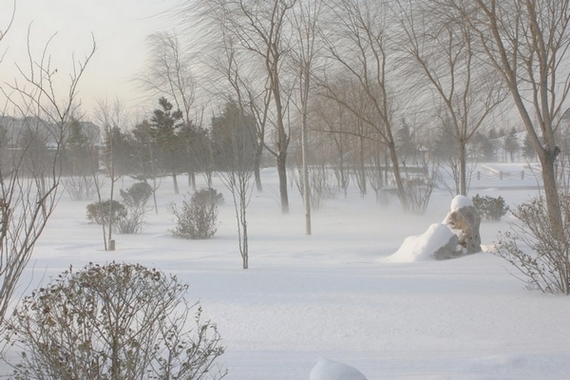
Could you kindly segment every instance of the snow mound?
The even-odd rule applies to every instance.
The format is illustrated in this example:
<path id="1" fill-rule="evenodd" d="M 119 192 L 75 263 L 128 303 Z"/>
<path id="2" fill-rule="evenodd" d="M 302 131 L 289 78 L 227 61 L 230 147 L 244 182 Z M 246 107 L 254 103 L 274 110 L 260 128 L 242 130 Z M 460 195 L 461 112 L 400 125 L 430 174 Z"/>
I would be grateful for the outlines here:
<path id="1" fill-rule="evenodd" d="M 434 223 L 421 235 L 413 236 L 406 238 L 400 248 L 393 254 L 384 259 L 389 262 L 410 262 L 430 260 L 435 260 L 434 253 L 438 251 L 441 248 L 446 246 L 454 236 L 454 234 L 446 225 L 439 223 Z"/>
<path id="2" fill-rule="evenodd" d="M 334 361 L 322 357 L 311 371 L 309 380 L 366 380 L 366 377 L 359 371 L 355 368 L 349 365 Z"/>
<path id="3" fill-rule="evenodd" d="M 456 211 L 462 208 L 472 206 L 472 202 L 471 199 L 463 195 L 458 195 L 452 200 L 451 205 L 451 211 Z"/>

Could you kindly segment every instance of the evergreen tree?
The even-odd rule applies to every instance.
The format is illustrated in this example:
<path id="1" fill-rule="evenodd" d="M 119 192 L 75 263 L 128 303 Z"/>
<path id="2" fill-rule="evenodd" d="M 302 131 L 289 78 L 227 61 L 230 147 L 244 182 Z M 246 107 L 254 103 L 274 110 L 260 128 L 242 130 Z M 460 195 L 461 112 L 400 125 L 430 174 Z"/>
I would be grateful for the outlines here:
<path id="1" fill-rule="evenodd" d="M 514 156 L 516 152 L 520 149 L 520 147 L 517 136 L 517 131 L 513 127 L 510 132 L 505 134 L 503 138 L 503 148 L 505 152 L 509 154 L 511 162 L 514 162 Z"/>
<path id="2" fill-rule="evenodd" d="M 69 124 L 69 138 L 65 146 L 65 154 L 67 157 L 70 173 L 72 176 L 89 174 L 91 168 L 90 164 L 94 159 L 88 137 L 83 130 L 81 124 L 78 120 L 73 118 Z"/>
<path id="3" fill-rule="evenodd" d="M 163 170 L 171 173 L 173 180 L 175 194 L 179 194 L 179 190 L 178 186 L 177 177 L 181 147 L 177 134 L 183 124 L 183 113 L 179 110 L 173 110 L 173 106 L 165 97 L 161 97 L 158 102 L 161 108 L 155 110 L 151 119 L 151 128 L 152 136 L 158 147 L 160 155 L 160 163 Z"/>
<path id="4" fill-rule="evenodd" d="M 401 161 L 405 165 L 407 160 L 410 159 L 414 162 L 418 151 L 418 147 L 415 143 L 412 133 L 411 129 L 404 119 L 400 128 L 396 130 L 396 134 L 395 139 Z"/>
<path id="5" fill-rule="evenodd" d="M 534 161 L 536 158 L 536 152 L 534 146 L 533 146 L 528 133 L 527 134 L 526 132 L 524 142 L 523 140 L 522 153 L 523 157 L 529 161 Z"/>

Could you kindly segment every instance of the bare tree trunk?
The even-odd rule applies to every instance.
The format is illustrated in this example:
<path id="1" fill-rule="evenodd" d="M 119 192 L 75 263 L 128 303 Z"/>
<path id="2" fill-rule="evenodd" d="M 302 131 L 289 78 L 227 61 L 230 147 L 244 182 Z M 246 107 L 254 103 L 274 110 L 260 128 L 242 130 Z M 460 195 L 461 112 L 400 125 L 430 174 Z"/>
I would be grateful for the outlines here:
<path id="1" fill-rule="evenodd" d="M 502 77 L 510 92 L 541 163 L 545 190 L 545 195 L 549 220 L 558 237 L 564 242 L 564 233 L 562 213 L 554 168 L 559 151 L 555 139 L 556 121 L 561 117 L 567 106 L 567 97 L 570 90 L 570 81 L 565 64 L 570 50 L 570 39 L 568 35 L 570 28 L 570 0 L 528 0 L 522 1 L 500 0 L 476 0 L 472 3 L 459 4 L 452 2 L 446 6 L 456 11 L 479 37 L 489 62 Z"/>
<path id="2" fill-rule="evenodd" d="M 466 196 L 467 196 L 467 177 L 466 175 L 467 171 L 466 154 L 466 150 L 465 141 L 459 141 L 459 150 L 460 172 L 460 194 Z"/>
<path id="3" fill-rule="evenodd" d="M 287 177 L 286 158 L 286 152 L 281 152 L 277 157 L 277 167 L 279 182 L 279 188 L 281 204 L 282 212 L 284 214 L 289 214 L 288 189 Z"/>
<path id="4" fill-rule="evenodd" d="M 260 172 L 261 160 L 263 149 L 263 144 L 260 144 L 257 150 L 256 149 L 254 164 L 254 179 L 255 177 L 256 188 L 259 193 L 263 192 L 263 188 L 261 178 Z"/>

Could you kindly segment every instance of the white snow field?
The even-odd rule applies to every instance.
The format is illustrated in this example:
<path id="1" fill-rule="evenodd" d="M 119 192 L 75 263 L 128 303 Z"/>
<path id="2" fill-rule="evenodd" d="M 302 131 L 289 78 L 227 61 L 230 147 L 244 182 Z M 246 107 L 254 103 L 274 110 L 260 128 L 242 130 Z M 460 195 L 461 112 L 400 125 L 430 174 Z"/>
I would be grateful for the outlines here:
<path id="1" fill-rule="evenodd" d="M 89 262 L 104 263 L 112 261 L 141 264 L 175 274 L 190 285 L 188 300 L 201 302 L 206 316 L 216 322 L 227 350 L 218 362 L 229 370 L 226 380 L 307 380 L 321 357 L 353 366 L 370 380 L 395 379 L 570 379 L 570 297 L 526 291 L 522 282 L 509 273 L 510 269 L 505 261 L 487 252 L 447 261 L 423 260 L 407 262 L 386 262 L 385 258 L 395 253 L 407 237 L 424 233 L 431 224 L 441 222 L 450 209 L 452 197 L 446 190 L 435 190 L 426 215 L 416 216 L 403 214 L 395 198 L 389 206 L 376 205 L 372 189 L 363 199 L 354 184 L 346 200 L 342 195 L 326 201 L 312 216 L 313 236 L 304 235 L 304 214 L 301 198 L 295 185 L 289 187 L 291 211 L 289 215 L 281 215 L 275 169 L 263 170 L 264 193 L 254 193 L 248 211 L 250 258 L 250 269 L 242 270 L 232 198 L 218 180 L 213 186 L 225 195 L 225 203 L 220 207 L 218 232 L 212 239 L 197 241 L 173 238 L 167 230 L 173 226 L 172 216 L 166 212 L 165 204 L 183 197 L 174 195 L 171 183 L 166 179 L 159 190 L 160 213 L 149 212 L 147 229 L 138 235 L 115 235 L 117 251 L 104 252 L 100 226 L 87 223 L 84 207 L 90 202 L 72 202 L 65 194 L 38 244 L 17 292 L 25 294 L 70 266 L 79 268 Z M 502 196 L 511 207 L 538 194 L 536 178 L 522 165 L 487 165 L 481 180 L 472 179 L 470 195 Z M 508 230 L 508 215 L 499 223 L 482 222 L 481 229 L 483 246 L 492 246 L 499 230 Z M 491 178 L 493 170 L 514 175 Z M 190 191 L 181 175 L 181 194 Z M 133 181 L 126 179 L 119 186 L 128 187 Z M 524 180 L 517 176 L 524 169 L 526 173 Z"/>

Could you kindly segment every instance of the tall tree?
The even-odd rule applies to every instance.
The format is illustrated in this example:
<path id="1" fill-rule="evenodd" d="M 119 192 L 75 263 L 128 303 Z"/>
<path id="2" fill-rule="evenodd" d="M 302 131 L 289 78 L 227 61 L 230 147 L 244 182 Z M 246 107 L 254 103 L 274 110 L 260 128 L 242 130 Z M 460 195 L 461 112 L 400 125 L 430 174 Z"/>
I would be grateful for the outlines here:
<path id="1" fill-rule="evenodd" d="M 172 101 L 177 110 L 181 111 L 183 121 L 188 131 L 197 123 L 193 119 L 192 114 L 195 101 L 196 83 L 190 67 L 192 61 L 190 53 L 183 47 L 177 34 L 166 32 L 158 32 L 150 35 L 147 39 L 150 58 L 143 73 L 138 77 L 139 81 L 152 97 L 165 96 Z M 195 175 L 195 170 L 189 159 L 186 166 L 188 170 L 189 180 L 193 187 L 196 188 Z M 190 154 L 191 142 L 186 145 L 186 151 Z"/>
<path id="2" fill-rule="evenodd" d="M 305 215 L 305 234 L 311 235 L 311 214 L 309 173 L 308 164 L 308 125 L 309 99 L 311 87 L 311 79 L 313 67 L 318 54 L 317 38 L 319 31 L 319 18 L 321 14 L 323 6 L 323 0 L 305 0 L 297 2 L 297 6 L 291 14 L 292 24 L 295 31 L 296 49 L 292 49 L 295 65 L 298 66 L 299 77 L 299 109 L 301 116 L 301 143 L 302 157 L 303 195 Z"/>
<path id="3" fill-rule="evenodd" d="M 358 125 L 370 132 L 365 135 L 356 131 L 361 137 L 374 137 L 377 143 L 385 145 L 389 153 L 394 180 L 401 206 L 406 213 L 411 210 L 400 168 L 394 134 L 395 99 L 389 84 L 391 80 L 388 74 L 391 69 L 396 69 L 390 57 L 392 50 L 390 46 L 388 32 L 389 22 L 387 4 L 370 0 L 336 0 L 330 4 L 336 21 L 327 42 L 331 56 L 340 67 L 337 75 L 345 78 L 343 84 L 352 89 L 351 93 L 334 91 L 332 87 L 324 83 L 325 95 L 334 99 L 342 106 L 347 108 L 357 119 Z"/>
<path id="4" fill-rule="evenodd" d="M 183 124 L 183 113 L 179 110 L 174 110 L 172 104 L 166 98 L 162 97 L 158 101 L 161 108 L 155 110 L 151 119 L 151 128 L 153 136 L 162 154 L 162 166 L 169 171 L 172 176 L 175 194 L 179 194 L 179 189 L 177 179 L 177 173 L 179 164 L 178 155 L 180 148 L 179 140 L 177 134 Z"/>
<path id="5" fill-rule="evenodd" d="M 441 0 L 444 5 L 454 10 L 479 38 L 489 63 L 501 76 L 510 93 L 541 164 L 548 218 L 556 234 L 560 236 L 564 234 L 563 221 L 556 177 L 555 166 L 560 150 L 556 143 L 555 132 L 563 113 L 566 109 L 570 80 L 566 64 L 570 47 L 570 0 L 477 0 L 473 1 Z"/>
<path id="6" fill-rule="evenodd" d="M 147 39 L 150 56 L 147 66 L 142 75 L 138 78 L 145 88 L 153 96 L 162 96 L 167 95 L 173 102 L 178 110 L 181 110 L 184 122 L 188 124 L 192 121 L 191 114 L 195 98 L 196 84 L 190 68 L 191 59 L 189 54 L 185 52 L 176 33 L 158 32 L 150 35 Z"/>
<path id="7" fill-rule="evenodd" d="M 253 173 L 256 149 L 255 148 L 256 141 L 255 128 L 252 122 L 253 118 L 245 113 L 234 101 L 225 105 L 222 116 L 218 120 L 217 125 L 219 135 L 214 134 L 214 142 L 219 147 L 218 156 L 219 163 L 221 167 L 220 178 L 232 195 L 237 223 L 239 249 L 242 259 L 242 269 L 249 269 L 249 250 L 248 237 L 247 210 L 251 197 L 253 186 L 250 180 Z"/>
<path id="8" fill-rule="evenodd" d="M 483 65 L 478 62 L 477 54 L 479 41 L 467 24 L 439 4 L 426 1 L 398 0 L 394 14 L 399 20 L 404 40 L 399 45 L 406 54 L 411 57 L 421 72 L 431 92 L 438 96 L 428 98 L 440 100 L 434 102 L 437 108 L 442 109 L 450 123 L 452 135 L 455 141 L 459 162 L 459 186 L 456 190 L 457 194 L 467 195 L 467 144 L 491 113 L 505 98 L 506 93 L 500 80 Z"/>
<path id="9" fill-rule="evenodd" d="M 72 176 L 89 174 L 91 171 L 87 166 L 91 164 L 89 159 L 92 155 L 87 151 L 91 149 L 88 138 L 83 130 L 80 121 L 73 117 L 69 124 L 69 137 L 66 142 L 65 149 L 66 155 L 69 161 L 70 168 L 69 169 Z"/>
<path id="10" fill-rule="evenodd" d="M 263 69 L 271 95 L 271 109 L 266 110 L 271 115 L 270 122 L 275 129 L 273 145 L 265 141 L 265 147 L 276 159 L 279 182 L 279 188 L 282 212 L 287 214 L 289 210 L 287 175 L 287 155 L 290 139 L 290 135 L 288 123 L 288 102 L 290 95 L 284 83 L 284 62 L 287 58 L 289 38 L 288 31 L 286 27 L 286 16 L 291 12 L 296 0 L 209 0 L 209 11 L 218 12 L 224 15 L 216 21 L 222 20 L 227 30 L 251 56 L 254 60 L 258 60 Z"/>
<path id="11" fill-rule="evenodd" d="M 271 105 L 272 93 L 268 85 L 269 81 L 267 77 L 259 74 L 259 71 L 252 68 L 248 59 L 248 52 L 238 48 L 236 39 L 230 31 L 226 29 L 227 25 L 224 23 L 223 18 L 219 20 L 222 32 L 221 45 L 221 59 L 213 59 L 216 63 L 215 70 L 219 71 L 230 86 L 232 90 L 229 96 L 229 100 L 237 103 L 241 109 L 248 109 L 248 113 L 255 117 L 256 137 L 258 141 L 254 164 L 254 174 L 257 191 L 262 193 L 263 189 L 260 172 L 261 168 L 261 160 L 265 145 L 265 133 L 268 122 L 270 105 Z M 224 88 L 223 92 L 225 92 L 226 82 L 224 81 Z"/>

